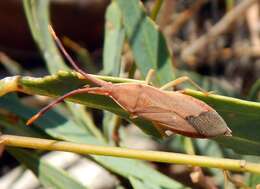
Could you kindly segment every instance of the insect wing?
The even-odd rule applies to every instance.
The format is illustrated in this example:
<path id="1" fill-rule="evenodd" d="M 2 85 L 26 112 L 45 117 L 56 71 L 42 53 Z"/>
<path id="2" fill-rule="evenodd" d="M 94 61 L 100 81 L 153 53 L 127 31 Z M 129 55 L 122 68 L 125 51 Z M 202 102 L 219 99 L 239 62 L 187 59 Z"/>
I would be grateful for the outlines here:
<path id="1" fill-rule="evenodd" d="M 138 112 L 137 115 L 145 119 L 152 121 L 157 128 L 161 131 L 165 131 L 169 130 L 174 132 L 180 134 L 187 136 L 194 137 L 202 137 L 198 131 L 190 124 L 186 120 L 182 118 L 178 115 L 173 112 L 165 112 L 159 111 L 161 112 Z"/>

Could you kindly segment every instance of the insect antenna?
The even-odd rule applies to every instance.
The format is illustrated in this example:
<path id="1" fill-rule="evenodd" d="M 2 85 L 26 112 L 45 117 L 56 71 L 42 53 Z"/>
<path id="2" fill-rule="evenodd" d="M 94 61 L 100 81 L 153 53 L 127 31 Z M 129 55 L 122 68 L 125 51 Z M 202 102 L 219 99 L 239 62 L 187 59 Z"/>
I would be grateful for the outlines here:
<path id="1" fill-rule="evenodd" d="M 31 125 L 34 122 L 39 118 L 45 113 L 49 110 L 54 106 L 58 104 L 64 100 L 65 99 L 71 96 L 75 96 L 73 95 L 83 93 L 85 92 L 86 93 L 90 90 L 94 88 L 79 88 L 81 89 L 77 89 L 65 94 L 49 104 L 43 108 L 36 114 L 29 119 L 26 123 L 27 126 Z"/>
<path id="2" fill-rule="evenodd" d="M 49 30 L 56 43 L 61 51 L 72 66 L 75 70 L 85 77 L 86 79 L 99 86 L 106 86 L 110 84 L 111 83 L 98 79 L 97 79 L 94 77 L 85 72 L 77 66 L 77 64 L 73 61 L 72 57 L 68 54 L 61 42 L 55 33 L 52 27 L 49 24 Z M 65 99 L 76 94 L 82 93 L 86 93 L 94 89 L 94 90 L 97 88 L 80 88 L 67 93 L 60 97 L 43 108 L 36 114 L 29 119 L 26 124 L 26 125 L 30 125 L 38 119 L 45 113 L 49 110 L 54 106 L 61 102 Z"/>
<path id="3" fill-rule="evenodd" d="M 85 77 L 86 79 L 99 86 L 104 86 L 109 84 L 110 83 L 96 78 L 90 75 L 77 66 L 77 65 L 69 54 L 68 54 L 59 38 L 57 36 L 51 25 L 48 26 L 48 27 L 51 34 L 57 45 L 68 61 L 72 66 L 75 70 Z"/>

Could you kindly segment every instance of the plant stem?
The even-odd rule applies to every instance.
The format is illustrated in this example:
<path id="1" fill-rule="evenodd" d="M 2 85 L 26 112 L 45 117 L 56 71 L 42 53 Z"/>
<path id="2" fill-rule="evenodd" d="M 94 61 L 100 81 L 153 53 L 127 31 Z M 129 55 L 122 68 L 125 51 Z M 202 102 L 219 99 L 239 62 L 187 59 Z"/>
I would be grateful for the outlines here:
<path id="1" fill-rule="evenodd" d="M 134 74 L 135 74 L 137 68 L 135 63 L 133 63 L 130 69 L 128 74 L 128 78 L 134 78 Z"/>
<path id="2" fill-rule="evenodd" d="M 196 53 L 203 51 L 208 45 L 213 43 L 214 42 L 219 38 L 217 37 L 227 31 L 231 24 L 236 21 L 239 16 L 243 15 L 250 6 L 257 2 L 257 0 L 243 0 L 231 10 L 225 14 L 225 16 L 214 25 L 211 28 L 208 32 L 201 36 L 184 49 L 183 49 L 181 53 L 181 57 L 184 61 L 188 62 L 193 63 L 196 56 Z"/>
<path id="3" fill-rule="evenodd" d="M 251 88 L 247 99 L 253 101 L 258 101 L 258 94 L 260 90 L 260 79 L 256 80 L 256 81 Z"/>
<path id="4" fill-rule="evenodd" d="M 196 154 L 195 151 L 193 144 L 191 139 L 187 137 L 184 137 L 183 141 L 185 150 L 187 154 L 194 155 Z"/>
<path id="5" fill-rule="evenodd" d="M 163 0 L 156 0 L 155 5 L 154 4 L 153 8 L 151 12 L 151 16 L 150 16 L 152 20 L 154 20 L 155 21 L 157 17 L 159 11 L 163 2 Z"/>
<path id="6" fill-rule="evenodd" d="M 37 138 L 16 136 L 10 135 L 1 135 L 0 139 L 3 145 L 27 148 L 46 150 L 65 151 L 69 152 L 73 152 L 81 154 L 88 154 L 108 156 L 113 156 L 117 157 L 138 159 L 151 161 L 168 163 L 185 164 L 194 166 L 198 166 L 212 168 L 218 168 L 228 170 L 238 171 L 242 172 L 246 171 L 254 173 L 260 173 L 260 164 L 253 163 L 247 162 L 244 160 L 237 160 L 222 158 L 217 158 L 202 156 L 190 155 L 175 153 L 152 151 L 138 150 L 126 149 L 117 147 L 101 146 L 82 144 L 73 143 L 54 140 L 41 139 Z"/>

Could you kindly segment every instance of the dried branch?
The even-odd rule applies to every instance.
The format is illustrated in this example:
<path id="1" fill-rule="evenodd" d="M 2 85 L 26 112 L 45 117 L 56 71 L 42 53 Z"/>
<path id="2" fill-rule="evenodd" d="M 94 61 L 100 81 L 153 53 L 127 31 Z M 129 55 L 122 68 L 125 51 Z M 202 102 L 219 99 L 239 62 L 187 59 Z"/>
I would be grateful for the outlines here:
<path id="1" fill-rule="evenodd" d="M 253 4 L 257 2 L 257 0 L 244 0 L 234 8 L 227 13 L 223 18 L 210 29 L 207 33 L 200 37 L 195 41 L 183 50 L 181 54 L 181 57 L 185 62 L 193 64 L 194 60 L 194 56 L 195 56 L 197 52 L 201 51 L 210 43 L 214 42 L 218 36 L 224 33 L 228 29 L 231 24 L 244 14 L 247 9 Z"/>
<path id="2" fill-rule="evenodd" d="M 250 33 L 251 41 L 253 48 L 256 51 L 260 51 L 260 46 L 259 29 L 259 5 L 258 3 L 254 3 L 248 10 L 246 16 L 249 29 Z"/>
<path id="3" fill-rule="evenodd" d="M 166 30 L 167 35 L 168 35 L 172 36 L 176 34 L 186 22 L 190 20 L 193 16 L 194 15 L 198 12 L 201 7 L 205 2 L 205 0 L 198 0 L 193 3 L 193 4 L 190 8 L 186 10 L 181 13 L 180 14 L 173 22 L 169 27 L 168 26 Z"/>

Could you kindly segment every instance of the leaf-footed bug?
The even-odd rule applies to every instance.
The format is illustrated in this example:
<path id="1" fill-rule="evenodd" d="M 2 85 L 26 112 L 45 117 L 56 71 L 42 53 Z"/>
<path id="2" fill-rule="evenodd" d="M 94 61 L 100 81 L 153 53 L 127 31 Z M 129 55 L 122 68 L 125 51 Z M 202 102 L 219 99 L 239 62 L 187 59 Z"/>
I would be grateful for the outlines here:
<path id="1" fill-rule="evenodd" d="M 199 87 L 199 86 L 186 76 L 182 77 L 168 83 L 162 87 L 158 88 L 148 85 L 151 74 L 148 75 L 146 84 L 129 83 L 115 84 L 98 79 L 90 75 L 79 68 L 68 53 L 67 53 L 60 40 L 59 40 L 51 26 L 49 26 L 49 29 L 58 46 L 69 62 L 75 70 L 88 80 L 98 87 L 85 87 L 74 90 L 60 97 L 42 109 L 35 115 L 27 121 L 27 125 L 31 124 L 52 107 L 67 98 L 74 95 L 79 94 L 86 93 L 109 96 L 111 98 L 122 108 L 129 113 L 132 120 L 138 117 L 151 121 L 156 128 L 163 134 L 167 131 L 171 131 L 186 136 L 198 138 L 206 138 L 215 137 L 221 135 L 231 136 L 231 131 L 223 119 L 215 110 L 205 103 L 193 97 L 186 95 L 179 91 L 165 91 L 164 89 L 175 86 L 185 81 L 189 81 L 198 89 L 207 94 L 208 93 Z"/>

